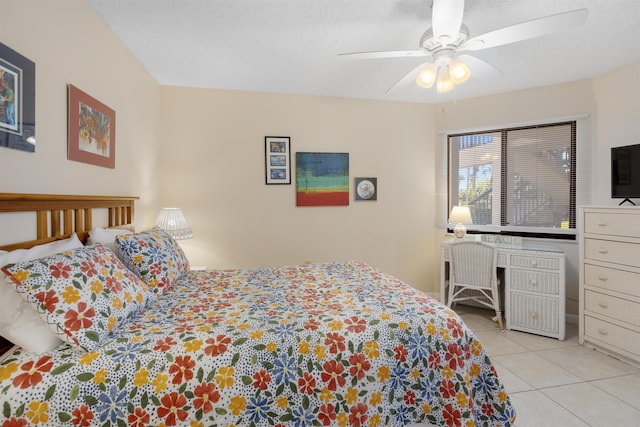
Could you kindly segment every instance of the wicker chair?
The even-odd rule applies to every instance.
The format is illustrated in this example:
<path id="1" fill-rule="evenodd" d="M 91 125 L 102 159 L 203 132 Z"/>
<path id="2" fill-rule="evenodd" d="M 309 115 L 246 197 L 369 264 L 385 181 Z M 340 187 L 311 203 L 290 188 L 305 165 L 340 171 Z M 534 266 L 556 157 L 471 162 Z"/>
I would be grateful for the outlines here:
<path id="1" fill-rule="evenodd" d="M 472 241 L 461 241 L 449 244 L 449 272 L 449 288 L 447 304 L 450 308 L 454 303 L 472 300 L 481 305 L 495 310 L 497 321 L 501 330 L 504 330 L 498 285 L 497 270 L 497 248 L 487 243 Z"/>

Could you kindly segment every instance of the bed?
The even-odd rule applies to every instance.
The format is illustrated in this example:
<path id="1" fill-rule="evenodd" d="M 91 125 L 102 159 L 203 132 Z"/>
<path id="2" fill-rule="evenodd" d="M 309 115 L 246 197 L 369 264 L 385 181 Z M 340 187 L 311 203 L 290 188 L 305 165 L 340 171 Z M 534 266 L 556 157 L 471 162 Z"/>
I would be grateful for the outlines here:
<path id="1" fill-rule="evenodd" d="M 83 306 L 84 315 L 93 309 L 93 319 L 118 317 L 100 338 L 94 330 L 78 336 L 68 325 L 82 326 L 88 316 L 65 317 L 57 330 L 66 341 L 43 353 L 29 352 L 15 345 L 2 356 L 0 367 L 1 422 L 3 426 L 41 425 L 228 426 L 389 426 L 420 425 L 457 426 L 513 426 L 516 413 L 481 343 L 454 312 L 403 282 L 363 262 L 351 261 L 246 269 L 191 271 L 179 246 L 155 229 L 116 236 L 115 252 L 99 242 L 32 261 L 10 264 L 3 269 L 19 292 L 49 292 L 61 278 L 43 279 L 48 268 L 67 262 L 71 279 L 81 294 L 85 280 L 97 307 Z M 85 241 L 96 224 L 84 224 L 94 208 L 90 197 L 75 196 L 63 201 L 45 195 L 0 195 L 0 212 L 37 211 L 39 233 L 36 240 L 0 247 L 9 250 L 68 238 L 74 232 Z M 104 227 L 131 227 L 135 198 L 99 198 L 98 207 L 109 209 L 109 221 Z M 119 274 L 130 298 L 118 298 L 118 309 L 133 307 L 126 315 L 117 316 L 100 303 L 111 274 Z M 43 311 L 50 325 L 57 309 L 35 299 L 34 311 Z M 76 269 L 85 262 L 103 263 L 90 278 Z M 150 250 L 165 244 L 167 251 L 151 254 Z"/>

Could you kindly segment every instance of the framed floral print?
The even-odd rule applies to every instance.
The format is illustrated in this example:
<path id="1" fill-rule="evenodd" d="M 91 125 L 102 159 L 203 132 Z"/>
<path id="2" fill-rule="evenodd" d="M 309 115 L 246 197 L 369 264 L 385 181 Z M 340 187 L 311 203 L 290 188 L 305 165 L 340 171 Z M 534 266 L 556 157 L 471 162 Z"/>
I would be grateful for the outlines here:
<path id="1" fill-rule="evenodd" d="M 104 104 L 72 85 L 68 85 L 68 159 L 109 168 L 115 168 L 115 111 Z"/>

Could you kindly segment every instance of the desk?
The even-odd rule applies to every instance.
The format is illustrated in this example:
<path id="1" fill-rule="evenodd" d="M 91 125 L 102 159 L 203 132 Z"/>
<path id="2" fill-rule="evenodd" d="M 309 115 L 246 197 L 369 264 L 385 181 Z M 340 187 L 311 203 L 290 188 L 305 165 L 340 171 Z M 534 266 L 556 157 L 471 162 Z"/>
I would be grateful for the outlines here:
<path id="1" fill-rule="evenodd" d="M 561 250 L 552 247 L 504 245 L 496 244 L 498 250 L 497 265 L 499 270 L 503 270 L 502 285 L 504 289 L 504 314 L 506 321 L 506 329 L 523 331 L 564 340 L 565 336 L 565 255 Z M 448 288 L 448 277 L 449 245 L 454 239 L 441 244 L 441 262 L 440 289 L 441 301 L 446 304 Z"/>

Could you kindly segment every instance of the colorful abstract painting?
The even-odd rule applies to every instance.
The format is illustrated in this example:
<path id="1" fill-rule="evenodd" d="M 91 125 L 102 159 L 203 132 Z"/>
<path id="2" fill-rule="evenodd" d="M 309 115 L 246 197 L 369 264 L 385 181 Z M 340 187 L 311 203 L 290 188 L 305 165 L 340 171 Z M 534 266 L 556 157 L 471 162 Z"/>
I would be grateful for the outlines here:
<path id="1" fill-rule="evenodd" d="M 296 152 L 296 206 L 334 206 L 349 205 L 349 153 L 326 153 Z"/>

